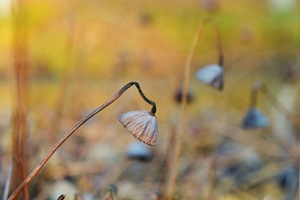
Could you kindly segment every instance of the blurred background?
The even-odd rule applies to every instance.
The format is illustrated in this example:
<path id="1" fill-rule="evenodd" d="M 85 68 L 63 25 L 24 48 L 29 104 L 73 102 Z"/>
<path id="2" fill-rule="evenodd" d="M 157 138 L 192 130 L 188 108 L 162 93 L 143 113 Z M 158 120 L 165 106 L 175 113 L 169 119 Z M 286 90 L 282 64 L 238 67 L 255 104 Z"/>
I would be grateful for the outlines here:
<path id="1" fill-rule="evenodd" d="M 212 17 L 217 21 L 220 29 L 224 54 L 224 90 L 220 92 L 198 81 L 195 75 L 196 71 L 206 65 L 217 62 L 216 37 L 212 24 L 206 26 L 193 60 L 189 91 L 190 102 L 187 108 L 187 117 L 177 183 L 173 199 L 298 199 L 299 172 L 300 86 L 298 78 L 300 67 L 300 3 L 296 0 L 180 0 L 174 1 L 142 0 L 79 1 L 39 0 L 0 0 L 0 191 L 2 199 L 8 175 L 12 175 L 10 187 L 11 193 L 64 133 L 71 129 L 79 120 L 108 99 L 129 81 L 139 82 L 146 96 L 157 103 L 158 141 L 154 148 L 134 144 L 138 141 L 118 123 L 118 115 L 135 110 L 151 110 L 150 106 L 143 101 L 134 87 L 127 91 L 121 98 L 82 127 L 60 148 L 41 172 L 29 185 L 28 189 L 20 195 L 20 199 L 56 199 L 62 194 L 67 194 L 66 199 L 82 199 L 86 200 L 112 198 L 109 194 L 114 193 L 120 199 L 157 199 L 164 191 L 165 177 L 170 166 L 166 164 L 172 152 L 173 137 L 179 120 L 180 106 L 180 92 L 186 58 L 199 24 L 207 17 Z M 243 130 L 240 125 L 249 107 L 252 87 L 256 80 L 264 81 L 271 96 L 258 93 L 257 106 L 269 118 L 269 126 L 263 129 Z M 129 145 L 133 148 L 142 148 L 143 155 L 131 155 Z M 9 173 L 10 160 L 14 158 L 13 172 Z"/>

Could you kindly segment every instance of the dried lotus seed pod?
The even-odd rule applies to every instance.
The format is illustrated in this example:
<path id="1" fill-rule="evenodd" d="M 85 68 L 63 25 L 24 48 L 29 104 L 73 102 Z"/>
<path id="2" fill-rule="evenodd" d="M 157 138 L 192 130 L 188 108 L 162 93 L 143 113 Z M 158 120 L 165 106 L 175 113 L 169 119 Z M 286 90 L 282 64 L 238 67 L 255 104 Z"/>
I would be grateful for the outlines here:
<path id="1" fill-rule="evenodd" d="M 139 140 L 149 145 L 154 146 L 155 146 L 156 142 L 158 129 L 157 120 L 155 115 L 153 115 L 147 111 L 133 111 L 126 113 L 119 116 L 119 120 L 124 127 L 135 137 Z"/>

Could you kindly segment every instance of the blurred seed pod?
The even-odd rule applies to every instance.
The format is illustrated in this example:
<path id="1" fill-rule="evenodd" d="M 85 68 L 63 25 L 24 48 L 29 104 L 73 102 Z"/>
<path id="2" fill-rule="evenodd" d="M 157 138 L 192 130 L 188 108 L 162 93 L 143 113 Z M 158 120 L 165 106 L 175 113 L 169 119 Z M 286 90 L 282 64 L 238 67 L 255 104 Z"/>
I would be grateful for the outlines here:
<path id="1" fill-rule="evenodd" d="M 249 109 L 244 118 L 242 124 L 242 128 L 245 129 L 250 129 L 263 128 L 268 127 L 269 123 L 269 121 L 265 114 L 261 111 L 258 109 L 253 107 Z"/>
<path id="2" fill-rule="evenodd" d="M 149 145 L 154 146 L 155 146 L 156 142 L 158 129 L 157 120 L 155 115 L 151 115 L 148 111 L 133 111 L 126 113 L 119 116 L 119 120 L 124 127 L 135 137 L 139 140 Z"/>
<path id="3" fill-rule="evenodd" d="M 286 165 L 277 175 L 277 179 L 278 183 L 282 189 L 286 190 L 286 191 L 295 193 L 297 191 L 297 187 L 299 183 L 298 176 L 299 178 L 299 172 L 297 169 L 297 167 L 287 166 Z"/>
<path id="4" fill-rule="evenodd" d="M 177 103 L 181 103 L 182 100 L 183 92 L 182 88 L 179 88 L 176 92 L 174 96 L 174 98 Z M 187 94 L 187 102 L 188 104 L 192 102 L 193 100 L 193 95 L 191 91 L 188 91 Z"/>
<path id="5" fill-rule="evenodd" d="M 127 157 L 131 159 L 142 161 L 151 161 L 152 157 L 152 155 L 151 151 L 150 151 L 148 146 L 143 143 L 139 142 L 140 141 L 136 141 L 132 143 L 131 143 L 127 149 L 126 152 Z"/>
<path id="6" fill-rule="evenodd" d="M 196 76 L 198 80 L 219 90 L 222 90 L 223 88 L 223 69 L 220 65 L 216 64 L 212 64 L 207 66 L 206 66 L 197 71 Z"/>

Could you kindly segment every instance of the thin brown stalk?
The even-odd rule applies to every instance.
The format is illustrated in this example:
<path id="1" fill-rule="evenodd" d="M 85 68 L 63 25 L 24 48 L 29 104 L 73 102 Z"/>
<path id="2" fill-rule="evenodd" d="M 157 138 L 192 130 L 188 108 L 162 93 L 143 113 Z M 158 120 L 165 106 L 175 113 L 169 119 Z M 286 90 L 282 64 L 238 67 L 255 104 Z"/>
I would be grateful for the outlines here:
<path id="1" fill-rule="evenodd" d="M 156 107 L 155 102 L 154 102 L 148 99 L 143 93 L 138 83 L 136 82 L 131 82 L 127 84 L 122 88 L 113 96 L 108 100 L 82 119 L 68 132 L 54 145 L 50 151 L 42 160 L 33 170 L 11 195 L 8 200 L 12 200 L 16 199 L 19 193 L 27 186 L 43 167 L 51 157 L 68 138 L 78 129 L 85 123 L 94 116 L 101 111 L 106 108 L 114 102 L 127 90 L 132 86 L 135 85 L 137 88 L 140 94 L 145 101 L 153 106 L 151 111 L 154 115 L 156 111 Z"/>
<path id="2" fill-rule="evenodd" d="M 172 158 L 172 162 L 170 166 L 173 170 L 170 170 L 169 179 L 167 184 L 167 188 L 165 197 L 167 200 L 171 200 L 173 198 L 173 194 L 178 173 L 178 166 L 179 164 L 182 145 L 182 138 L 185 127 L 186 111 L 187 99 L 187 95 L 189 86 L 190 74 L 191 70 L 192 62 L 197 45 L 202 34 L 204 28 L 207 22 L 213 22 L 217 36 L 217 48 L 219 56 L 219 63 L 221 67 L 223 64 L 223 52 L 221 47 L 221 43 L 219 29 L 216 21 L 212 19 L 206 19 L 201 23 L 195 36 L 187 58 L 184 70 L 183 83 L 183 91 L 181 105 L 180 116 L 180 120 L 176 136 L 175 135 L 174 157 Z"/>
<path id="3" fill-rule="evenodd" d="M 59 196 L 57 200 L 64 200 L 66 196 L 66 195 L 63 194 Z"/>
<path id="4" fill-rule="evenodd" d="M 27 111 L 28 103 L 27 99 L 28 87 L 28 70 L 29 66 L 28 61 L 28 42 L 27 19 L 26 0 L 17 0 L 14 5 L 13 10 L 13 41 L 12 39 L 13 45 L 12 51 L 13 57 L 13 65 L 15 85 L 15 106 L 13 114 L 12 145 L 12 152 L 14 164 L 12 175 L 12 188 L 15 189 L 25 178 L 27 173 L 28 157 L 28 140 Z M 29 194 L 28 189 L 26 186 L 24 195 L 26 200 L 29 200 Z"/>
<path id="5" fill-rule="evenodd" d="M 266 86 L 264 83 L 261 89 L 261 90 L 265 96 L 271 103 L 277 109 L 287 117 L 297 129 L 299 132 L 300 130 L 300 121 L 299 117 L 290 112 L 282 103 L 278 101 L 276 97 L 272 94 Z"/>
<path id="6" fill-rule="evenodd" d="M 170 165 L 171 163 L 171 159 L 170 159 L 174 150 L 175 136 L 175 128 L 176 127 L 172 126 L 169 134 L 169 139 L 167 148 L 165 157 L 160 168 L 161 173 L 160 182 L 159 180 L 160 184 L 158 190 L 158 196 L 163 199 L 163 195 L 165 195 L 166 186 L 166 182 L 168 177 L 168 173 L 170 173 L 171 172 L 167 171 L 171 169 Z"/>

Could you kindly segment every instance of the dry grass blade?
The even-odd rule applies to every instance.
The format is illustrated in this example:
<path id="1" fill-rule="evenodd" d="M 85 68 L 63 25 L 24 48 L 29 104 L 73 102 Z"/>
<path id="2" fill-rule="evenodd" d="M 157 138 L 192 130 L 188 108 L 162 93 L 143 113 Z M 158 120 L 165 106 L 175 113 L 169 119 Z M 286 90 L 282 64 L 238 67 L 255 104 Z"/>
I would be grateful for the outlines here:
<path id="1" fill-rule="evenodd" d="M 224 136 L 232 139 L 238 142 L 239 143 L 244 144 L 248 146 L 254 147 L 256 149 L 260 152 L 268 156 L 275 157 L 279 157 L 284 155 L 288 152 L 284 150 L 284 149 L 272 142 L 261 138 L 252 134 L 248 134 L 248 132 L 238 129 L 235 127 L 224 123 L 222 127 L 220 125 L 220 131 L 219 129 L 218 133 Z M 222 123 L 219 120 L 218 123 Z"/>
<path id="2" fill-rule="evenodd" d="M 27 12 L 27 2 L 24 0 L 17 0 L 14 5 L 13 10 L 13 50 L 12 48 L 13 58 L 14 77 L 15 85 L 15 106 L 13 114 L 12 152 L 13 156 L 14 164 L 12 175 L 12 188 L 14 189 L 26 178 L 28 161 L 28 147 L 27 140 L 28 136 L 27 115 L 27 108 L 28 103 L 27 99 L 28 87 L 28 70 L 29 66 L 28 59 L 28 41 Z M 26 186 L 24 194 L 26 200 L 29 200 L 29 194 L 28 189 Z"/>
<path id="3" fill-rule="evenodd" d="M 187 58 L 184 70 L 183 85 L 183 91 L 181 105 L 180 116 L 180 120 L 175 138 L 174 155 L 171 162 L 170 166 L 172 166 L 172 170 L 169 170 L 170 174 L 169 174 L 166 193 L 165 197 L 167 200 L 171 200 L 173 198 L 173 194 L 178 171 L 178 167 L 180 158 L 182 138 L 185 127 L 186 109 L 187 101 L 187 97 L 189 85 L 191 66 L 192 66 L 192 62 L 197 45 L 201 36 L 206 23 L 210 22 L 214 24 L 215 28 L 215 31 L 217 35 L 217 48 L 219 55 L 219 63 L 221 67 L 223 64 L 223 54 L 218 26 L 216 21 L 212 19 L 205 19 L 199 27 L 197 32 L 195 36 Z"/>
<path id="4" fill-rule="evenodd" d="M 4 189 L 2 200 L 6 200 L 8 196 L 9 192 L 10 185 L 11 181 L 11 177 L 13 168 L 13 160 L 11 160 L 10 163 L 7 175 L 7 177 Z"/>
<path id="5" fill-rule="evenodd" d="M 268 101 L 272 103 L 276 109 L 277 109 L 281 112 L 287 117 L 288 117 L 297 130 L 300 131 L 300 118 L 292 113 L 280 102 L 278 100 L 270 91 L 265 84 L 264 84 L 261 89 L 261 90 L 264 94 Z"/>
<path id="6" fill-rule="evenodd" d="M 63 194 L 59 196 L 57 200 L 64 200 L 66 196 L 66 195 Z"/>
<path id="7" fill-rule="evenodd" d="M 166 154 L 162 164 L 160 168 L 161 168 L 161 172 L 160 183 L 158 190 L 158 196 L 161 197 L 164 195 L 166 188 L 166 184 L 169 172 L 168 170 L 169 170 L 172 168 L 170 167 L 172 154 L 174 151 L 174 145 L 173 145 L 175 142 L 175 128 L 176 127 L 172 126 L 169 134 L 169 139 Z"/>

